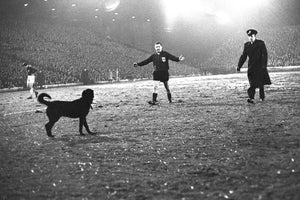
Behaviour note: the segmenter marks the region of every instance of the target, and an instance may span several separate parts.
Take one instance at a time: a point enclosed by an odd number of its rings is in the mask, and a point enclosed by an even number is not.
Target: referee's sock
[[[157,102],[157,98],[158,94],[157,93],[153,93],[152,98],[153,102]]]

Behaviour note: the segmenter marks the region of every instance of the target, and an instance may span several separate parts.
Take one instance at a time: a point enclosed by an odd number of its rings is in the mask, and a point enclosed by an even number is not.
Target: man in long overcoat
[[[239,71],[246,60],[249,56],[248,65],[248,69],[247,74],[250,86],[247,92],[248,92],[249,99],[246,101],[249,103],[254,103],[255,89],[259,88],[260,101],[264,101],[265,98],[264,85],[270,85],[271,81],[267,69],[268,56],[266,46],[264,41],[256,39],[257,30],[250,29],[246,32],[250,40],[244,44],[244,49],[242,54],[240,57],[238,64],[237,71]]]

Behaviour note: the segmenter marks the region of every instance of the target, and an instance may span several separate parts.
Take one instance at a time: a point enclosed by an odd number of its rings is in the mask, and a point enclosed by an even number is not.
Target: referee
[[[147,102],[152,105],[156,105],[157,103],[157,95],[158,97],[157,90],[160,82],[163,82],[165,88],[167,92],[167,95],[169,103],[172,103],[172,99],[171,94],[169,87],[168,81],[169,79],[169,71],[168,73],[169,67],[169,62],[167,61],[171,60],[176,62],[183,61],[184,57],[181,55],[177,57],[167,52],[162,50],[162,45],[160,42],[156,42],[154,46],[155,52],[150,57],[143,61],[137,63],[137,62],[134,63],[134,67],[148,65],[151,61],[153,64],[154,69],[153,74],[154,86],[152,98],[152,101]]]

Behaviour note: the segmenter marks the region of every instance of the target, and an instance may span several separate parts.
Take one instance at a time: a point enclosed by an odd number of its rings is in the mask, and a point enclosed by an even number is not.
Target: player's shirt
[[[136,64],[139,66],[143,66],[148,64],[151,62],[153,62],[154,71],[168,71],[169,69],[169,65],[168,61],[171,60],[176,62],[180,62],[179,57],[177,57],[165,51],[161,51],[159,54],[157,53],[152,54],[150,57],[145,60],[138,63]]]

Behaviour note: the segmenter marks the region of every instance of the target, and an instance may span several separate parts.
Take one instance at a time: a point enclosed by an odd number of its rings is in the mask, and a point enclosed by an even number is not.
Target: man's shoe
[[[168,93],[167,95],[169,103],[172,103],[172,98],[171,93]]]
[[[149,101],[147,102],[151,105],[158,105],[158,102],[156,101]]]
[[[32,96],[30,96],[26,99],[32,99]]]
[[[253,104],[254,104],[254,100],[252,99],[247,99],[247,102]]]
[[[264,102],[262,101],[266,100],[264,98],[260,98],[260,101]]]

